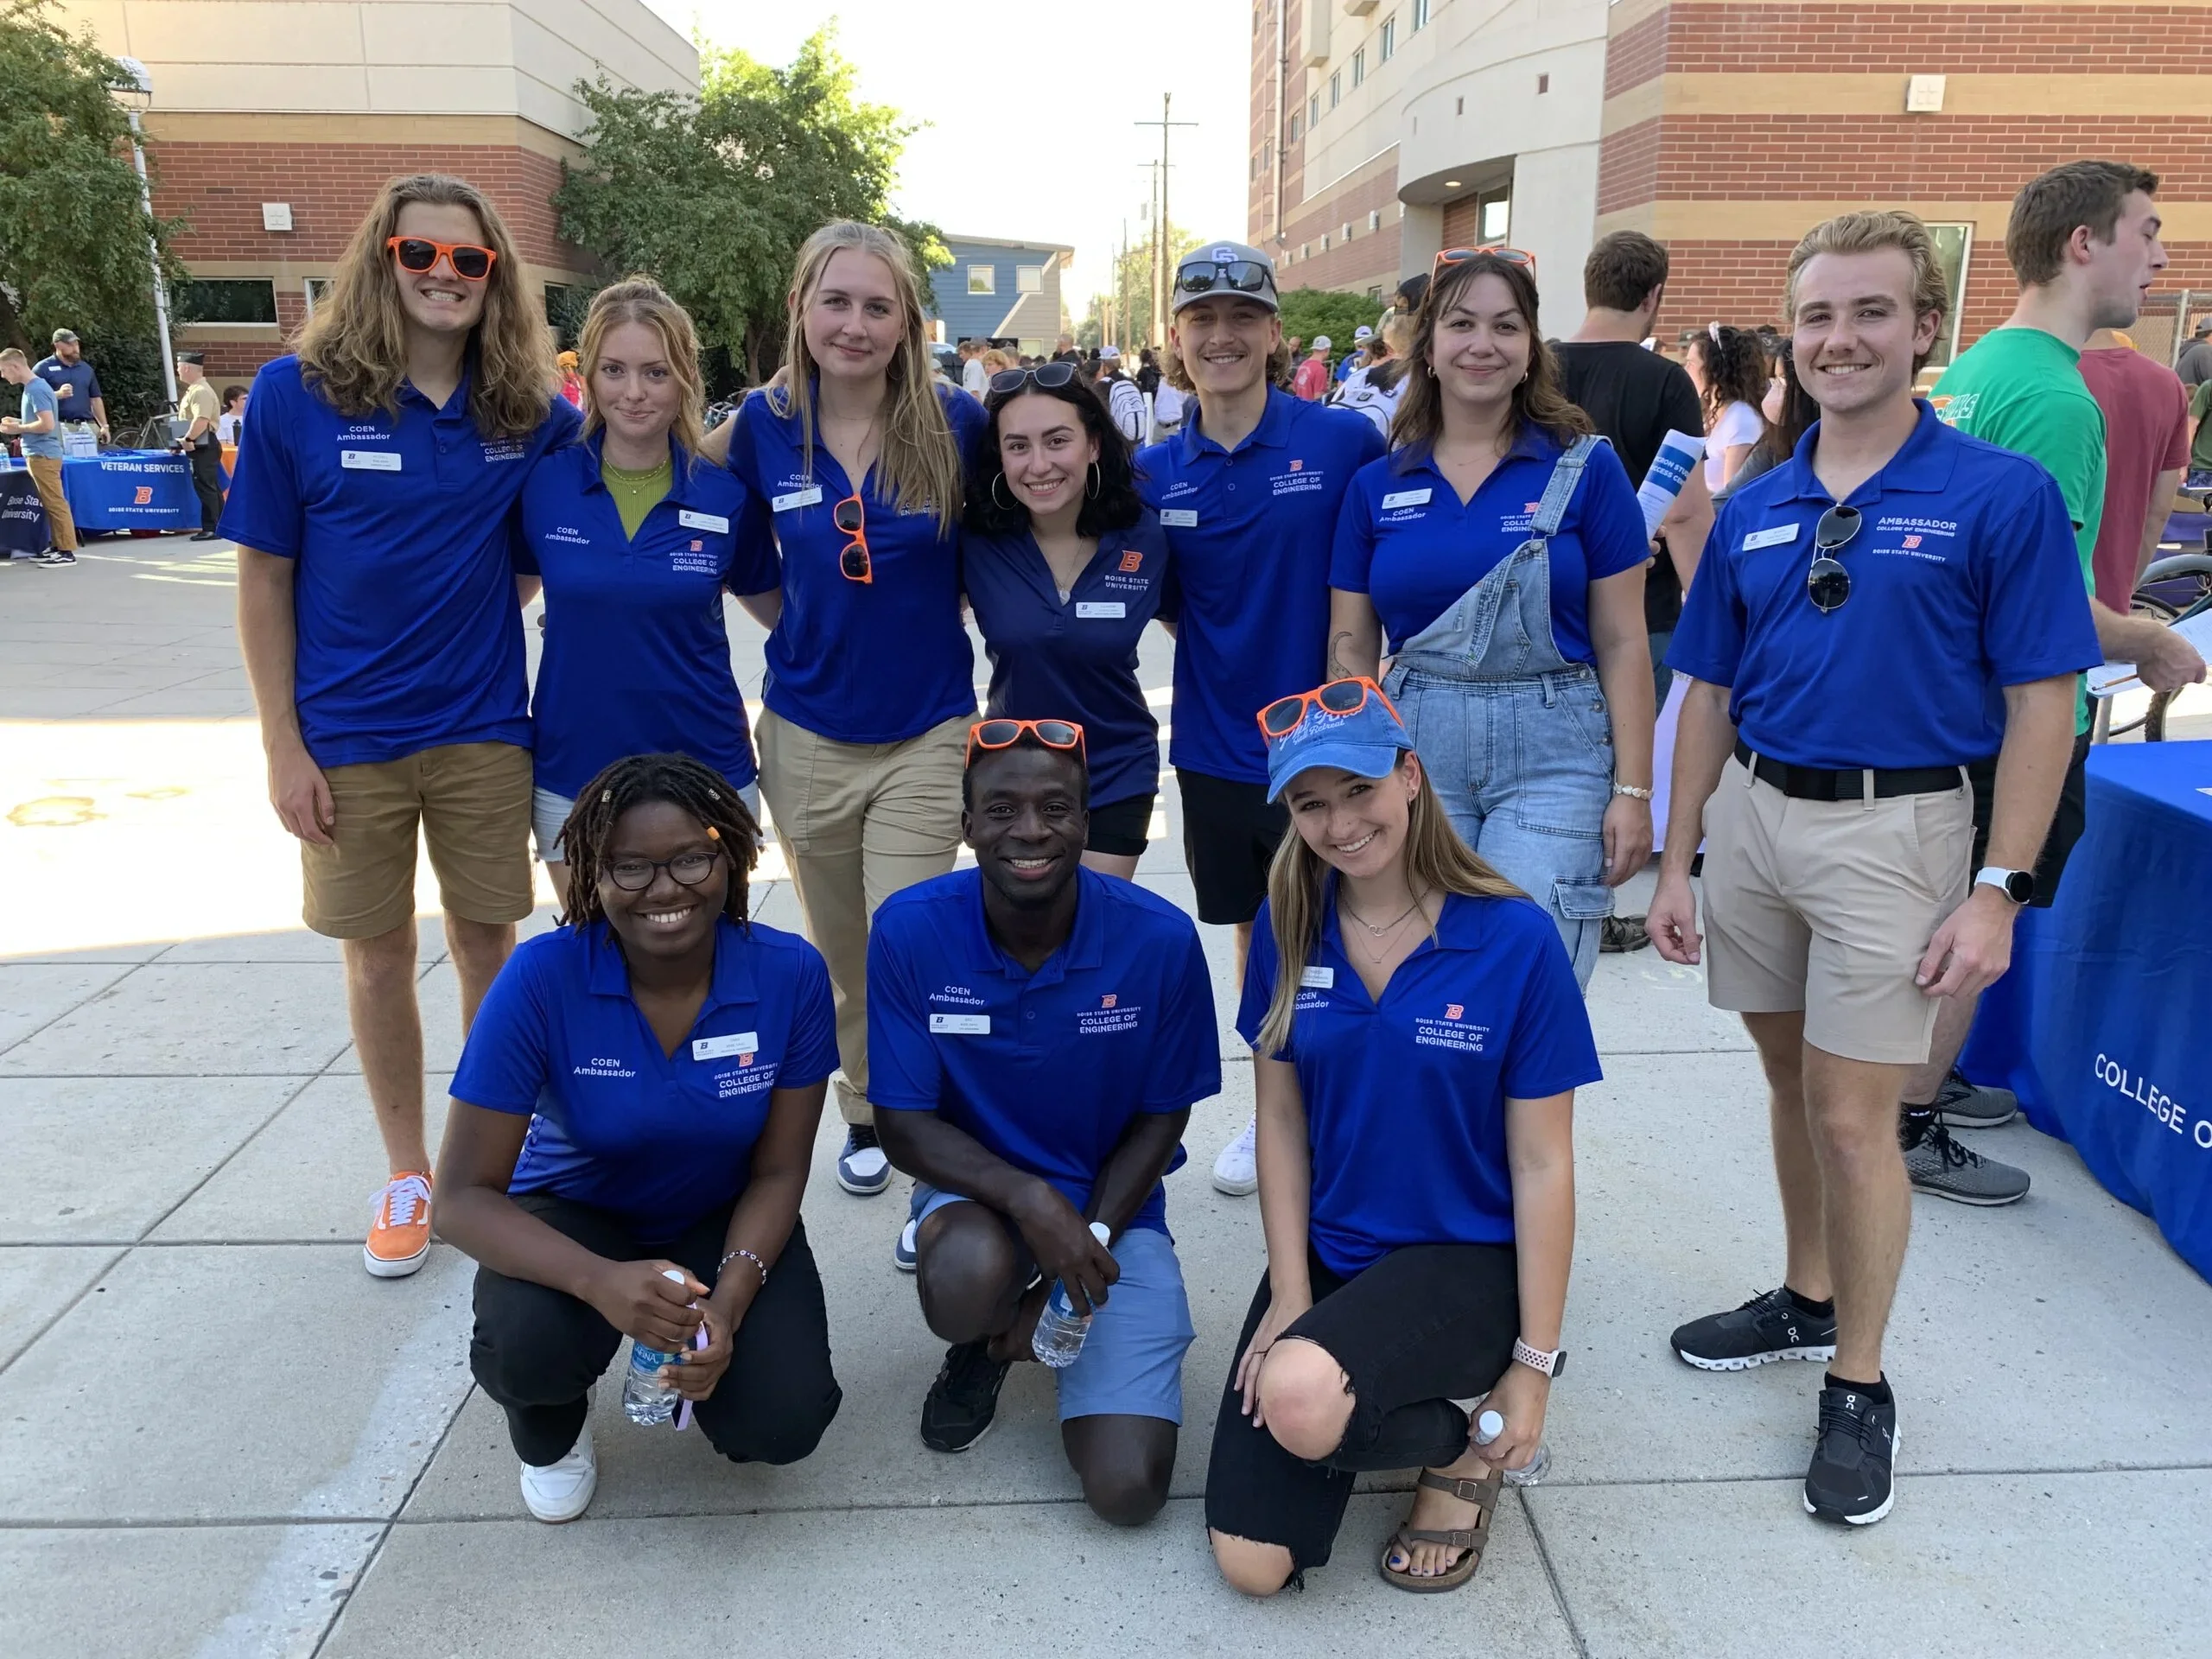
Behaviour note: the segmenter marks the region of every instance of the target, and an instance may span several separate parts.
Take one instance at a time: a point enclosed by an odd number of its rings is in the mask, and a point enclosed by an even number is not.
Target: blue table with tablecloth
[[[94,457],[68,457],[62,463],[63,488],[80,534],[130,531],[195,531],[200,528],[200,511],[188,460],[181,454],[162,450],[112,449]],[[37,550],[49,540],[44,513],[31,490],[29,471],[17,467],[0,474],[0,552]]]
[[[2012,969],[1986,995],[1961,1065],[1974,1081],[2013,1088],[2031,1124],[2069,1141],[2107,1190],[2152,1217],[2180,1255],[2212,1280],[2212,741],[2102,746],[2091,750],[2088,772],[2088,830],[2071,857],[2055,906],[2019,916]]]

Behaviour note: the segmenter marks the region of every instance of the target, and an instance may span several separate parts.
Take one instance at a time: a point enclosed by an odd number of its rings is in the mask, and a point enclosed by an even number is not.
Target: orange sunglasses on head
[[[1449,249],[1440,251],[1434,257],[1432,267],[1432,278],[1448,266],[1486,256],[1497,258],[1505,263],[1525,267],[1533,279],[1536,271],[1537,261],[1533,254],[1520,249],[1503,245],[1488,247]]]
[[[1033,736],[1041,745],[1052,749],[1086,754],[1084,728],[1079,724],[1058,719],[1020,720],[1000,717],[983,720],[971,727],[963,765],[971,765],[978,750],[988,752],[1005,749],[1017,743],[1025,734]]]
[[[1338,717],[1351,716],[1363,709],[1371,696],[1403,723],[1394,704],[1378,684],[1365,677],[1352,677],[1330,682],[1316,689],[1279,698],[1262,707],[1256,717],[1265,739],[1280,740],[1297,729],[1309,708]]]
[[[872,562],[866,537],[864,505],[856,493],[838,502],[833,511],[833,521],[837,529],[850,538],[839,554],[841,572],[847,579],[864,584],[872,584]]]
[[[394,235],[387,239],[387,245],[402,270],[418,276],[434,270],[442,256],[457,277],[471,283],[486,281],[498,256],[494,251],[483,245]]]

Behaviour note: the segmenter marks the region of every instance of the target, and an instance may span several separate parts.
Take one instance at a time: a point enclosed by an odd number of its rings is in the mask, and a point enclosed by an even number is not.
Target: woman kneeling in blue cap
[[[1267,1596],[1328,1558],[1358,1471],[1422,1467],[1410,1515],[1380,1554],[1383,1579],[1410,1592],[1455,1590],[1478,1568],[1505,1470],[1525,1470],[1539,1449],[1559,1348],[1573,1231],[1572,1091],[1600,1077],[1592,1033],[1567,952],[1548,914],[1466,848],[1449,823],[1395,708],[1373,681],[1353,677],[1272,702],[1259,715],[1268,752],[1270,798],[1287,801],[1294,830],[1274,859],[1245,979],[1238,1028],[1255,1050],[1259,1186],[1268,1257],[1220,1404],[1205,1497],[1216,1562],[1238,1590]],[[1504,1427],[1478,1445],[1459,1400],[1479,1395]]]

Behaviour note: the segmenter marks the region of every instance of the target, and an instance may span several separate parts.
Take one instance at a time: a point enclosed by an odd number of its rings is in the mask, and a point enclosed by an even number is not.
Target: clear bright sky
[[[1160,132],[1130,124],[1160,118],[1161,93],[1173,94],[1173,118],[1201,124],[1173,131],[1170,207],[1174,222],[1203,237],[1245,237],[1249,10],[1229,0],[1116,0],[1103,7],[1052,0],[648,0],[679,29],[779,65],[788,63],[806,35],[835,16],[841,52],[857,67],[861,95],[928,124],[907,143],[895,204],[900,212],[960,234],[1071,244],[1076,251],[1063,288],[1071,321],[1081,320],[1091,294],[1103,288],[1125,218],[1132,242],[1142,235]]]

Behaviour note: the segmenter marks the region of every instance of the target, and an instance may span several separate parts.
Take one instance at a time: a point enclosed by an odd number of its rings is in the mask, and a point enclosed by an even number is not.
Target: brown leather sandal
[[[1385,1546],[1377,1561],[1382,1578],[1395,1587],[1414,1593],[1438,1593],[1459,1589],[1475,1575],[1492,1530],[1491,1521],[1503,1487],[1503,1472],[1495,1470],[1484,1480],[1446,1478],[1425,1470],[1419,1475],[1419,1486],[1447,1492],[1461,1501],[1478,1506],[1474,1527],[1446,1530],[1418,1529],[1402,1525]],[[1391,1554],[1402,1550],[1409,1558],[1414,1544],[1444,1545],[1466,1552],[1446,1573],[1419,1576],[1390,1567]]]

